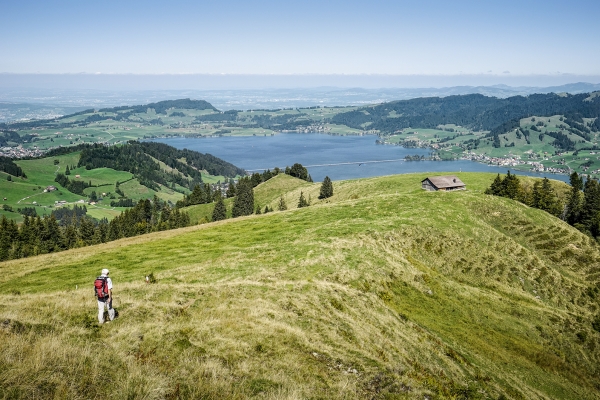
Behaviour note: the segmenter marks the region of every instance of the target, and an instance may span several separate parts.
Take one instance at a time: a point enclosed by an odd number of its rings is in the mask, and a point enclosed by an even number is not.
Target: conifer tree
[[[330,197],[333,196],[333,186],[331,181],[329,177],[327,176],[326,176],[321,186],[320,191],[319,199],[325,199]]]
[[[79,235],[82,241],[87,245],[91,244],[92,242],[92,238],[94,234],[94,227],[93,223],[87,218],[85,217],[81,219],[80,224],[79,231]]]
[[[259,185],[263,180],[261,174],[257,173],[253,173],[251,177],[252,186],[255,187]]]
[[[108,221],[105,217],[104,220],[99,224],[98,228],[100,235],[100,239],[102,243],[104,243],[108,241]]]
[[[302,190],[301,192],[298,204],[298,208],[308,207],[309,205],[304,196]]]
[[[43,227],[41,239],[43,252],[46,253],[58,251],[62,250],[64,241],[62,237],[62,233],[60,229],[57,221],[54,215],[49,216],[51,217],[44,217],[43,223]]]
[[[217,221],[226,219],[226,207],[225,205],[222,197],[218,197],[217,201],[213,210],[212,217],[212,221]]]
[[[202,199],[202,204],[211,203],[213,200],[213,196],[211,186],[208,184],[204,184],[204,195]]]
[[[102,243],[101,231],[100,230],[97,226],[95,230],[94,228],[94,233],[91,239],[91,244],[94,245]]]
[[[68,224],[65,230],[64,239],[63,237],[64,243],[63,241],[65,249],[70,249],[75,247],[76,246],[78,237],[77,238],[76,222],[76,218],[77,217],[73,216],[71,223]]]
[[[202,204],[203,202],[204,193],[200,185],[196,185],[193,190],[190,194],[187,199],[186,205],[193,205]]]
[[[281,194],[278,205],[278,209],[279,211],[283,211],[287,210],[287,206],[284,198]]]
[[[502,191],[503,191],[503,187],[502,183],[503,181],[499,173],[498,173],[496,177],[492,183],[490,187],[485,190],[485,194],[489,194],[499,196],[503,196]]]
[[[583,200],[583,195],[582,191],[583,187],[583,181],[581,177],[576,173],[578,172],[573,172],[570,177],[571,190],[568,197],[567,202],[565,213],[565,219],[570,225],[574,225],[580,222],[582,212]]]
[[[595,179],[588,178],[585,183],[584,188],[584,201],[582,213],[582,222],[584,226],[588,229],[590,229],[593,220],[600,211],[600,186]]]
[[[558,216],[562,211],[562,206],[553,189],[550,182],[546,177],[541,181],[536,181],[533,187],[532,202],[532,207],[543,210],[553,215]]]
[[[0,261],[8,260],[9,256],[9,251],[11,247],[12,241],[9,234],[9,222],[5,215],[2,215],[0,221]],[[27,216],[24,217],[27,218]]]
[[[522,196],[522,189],[520,185],[520,182],[516,175],[512,174],[508,171],[506,177],[503,179],[502,183],[504,194],[503,196],[515,200],[520,200]]]
[[[235,197],[232,212],[233,218],[241,216],[250,215],[254,213],[254,195],[251,180],[244,178],[239,180],[237,188],[237,192]]]
[[[228,188],[226,192],[226,197],[229,198],[234,197],[236,194],[236,188],[235,184],[233,180],[232,179],[229,183]]]
[[[69,167],[67,164],[65,171],[65,175],[69,175],[71,174],[70,171]]]

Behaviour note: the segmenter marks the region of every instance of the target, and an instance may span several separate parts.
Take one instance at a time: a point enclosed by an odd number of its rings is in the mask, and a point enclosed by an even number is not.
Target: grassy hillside
[[[197,180],[202,179],[204,183],[215,183],[229,178],[222,175],[212,175],[205,169],[195,166],[204,161],[211,171],[218,170],[223,165],[236,169],[233,165],[212,156],[191,152],[187,153],[193,160],[178,160],[177,168],[168,165],[154,157],[148,156],[145,168],[139,167],[136,174],[123,170],[137,165],[132,159],[125,169],[121,164],[118,170],[110,167],[86,165],[77,166],[82,152],[78,151],[69,154],[26,160],[15,160],[17,164],[27,176],[26,178],[12,176],[9,182],[7,173],[0,171],[0,200],[7,210],[0,208],[0,214],[19,223],[24,219],[17,209],[26,207],[35,208],[37,215],[49,215],[59,201],[67,201],[66,208],[76,203],[88,201],[93,191],[99,196],[98,204],[87,206],[91,216],[98,219],[106,218],[110,220],[123,211],[123,207],[111,207],[110,202],[120,197],[116,186],[126,198],[136,202],[142,199],[149,199],[156,195],[161,200],[175,203],[183,198],[185,194],[190,193],[189,186],[193,179],[190,175],[190,171],[194,173]],[[83,189],[82,194],[73,193],[55,181],[57,174],[65,174],[68,167],[70,180],[88,183],[93,186]],[[176,183],[169,180],[169,173],[183,178]],[[154,174],[148,177],[148,169],[156,164],[160,172],[153,169]],[[103,164],[93,157],[89,157],[88,163]],[[44,191],[49,186],[54,186],[59,190],[51,191]],[[162,145],[167,149],[177,153],[174,148]],[[133,144],[128,144],[119,148],[123,149]],[[106,148],[102,148],[97,149],[99,153]],[[154,182],[151,178],[159,179]],[[146,180],[146,185],[141,183]]]
[[[600,347],[598,289],[600,254],[596,243],[556,218],[510,200],[481,194],[495,176],[488,174],[458,173],[470,190],[456,193],[432,193],[420,191],[421,174],[334,182],[334,197],[318,202],[319,184],[307,184],[281,175],[255,188],[259,202],[275,202],[283,192],[290,210],[147,235],[96,246],[0,264],[0,398],[248,398],[391,398],[590,399],[598,397]],[[91,283],[103,266],[112,269],[119,319],[98,328]],[[311,208],[294,209],[300,190],[314,199]],[[158,279],[157,284],[145,285],[143,277],[152,271]]]

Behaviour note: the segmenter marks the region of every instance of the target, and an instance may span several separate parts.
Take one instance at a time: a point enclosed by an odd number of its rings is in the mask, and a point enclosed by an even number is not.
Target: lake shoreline
[[[184,148],[210,154],[228,161],[248,171],[256,172],[277,167],[284,168],[298,162],[307,167],[314,181],[320,181],[327,175],[333,180],[340,180],[408,173],[429,173],[455,171],[464,172],[490,172],[504,174],[509,170],[520,175],[541,177],[552,175],[554,179],[568,182],[568,175],[545,172],[538,172],[522,170],[512,165],[494,165],[468,159],[448,160],[414,160],[408,161],[405,157],[423,156],[430,157],[433,149],[429,147],[406,147],[395,145],[383,145],[371,137],[377,134],[341,135],[325,133],[310,133],[282,132],[271,136],[223,136],[198,138],[185,136],[145,139],[165,143],[180,149]]]

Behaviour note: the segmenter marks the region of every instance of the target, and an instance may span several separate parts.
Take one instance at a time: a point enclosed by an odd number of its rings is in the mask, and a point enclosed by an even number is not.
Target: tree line
[[[17,164],[9,157],[0,156],[0,170],[8,174],[13,176],[26,178],[27,176]]]
[[[562,219],[582,232],[595,238],[600,238],[600,185],[597,180],[589,178],[585,180],[575,171],[570,176],[570,184],[571,188],[565,202],[558,197],[550,182],[547,178],[536,181],[531,188],[523,186],[517,176],[509,172],[502,178],[499,173],[485,193],[487,194],[510,198],[519,201],[532,207],[540,209]]]
[[[72,209],[62,209],[54,210],[50,216],[34,217],[25,216],[22,224],[17,225],[15,221],[7,219],[4,215],[0,218],[0,261],[8,260],[61,251],[74,248],[97,244],[152,232],[178,228],[190,225],[190,219],[188,214],[176,208],[171,208],[167,203],[162,201],[155,196],[152,200],[141,200],[132,208],[125,211],[109,222],[105,219],[98,221],[88,217],[86,208],[76,206]]]
[[[83,148],[77,167],[85,166],[87,170],[104,167],[130,172],[139,180],[141,184],[155,190],[160,190],[159,184],[176,189],[180,186],[191,190],[202,181],[202,169],[213,175],[220,175],[233,177],[245,171],[223,160],[208,154],[204,154],[185,149],[179,150],[165,144],[152,142],[142,142],[130,141],[124,146],[105,146],[101,144],[88,145]],[[173,170],[169,171],[162,168],[156,160],[160,161]]]
[[[130,110],[136,113],[146,113],[148,109],[154,109],[156,114],[167,114],[167,110],[174,108],[181,109],[202,110],[211,109],[209,110],[219,111],[211,104],[203,100],[192,100],[188,98],[187,99],[167,100],[154,103],[149,103],[144,105],[124,106],[100,109],[99,112],[117,112]]]
[[[84,189],[92,186],[91,181],[87,182],[80,180],[70,180],[65,174],[61,173],[57,173],[55,181],[70,192],[84,196]]]
[[[563,114],[569,119],[583,124],[583,118],[597,118],[592,125],[593,130],[600,131],[600,98],[596,97],[588,101],[589,94],[566,95],[562,96],[551,94],[536,94],[528,96],[515,96],[504,99],[489,97],[478,94],[423,98],[390,102],[374,106],[363,107],[349,112],[337,114],[331,118],[331,122],[362,130],[365,123],[369,123],[368,128],[390,133],[405,128],[434,128],[439,125],[454,124],[474,129],[490,131],[489,137],[493,137],[519,127],[520,119],[536,115],[552,115]],[[390,112],[395,112],[395,117],[389,117]]]
[[[259,180],[261,174],[256,173],[249,177],[245,177],[240,180],[235,190],[232,212],[232,217],[236,217],[254,214],[261,214],[275,211],[267,205],[262,212],[260,205],[255,205],[253,189],[257,184],[261,183]],[[212,215],[212,221],[219,221],[227,218],[225,205],[222,197],[218,196]],[[333,196],[333,186],[330,178],[326,176],[321,186],[320,190],[319,199],[326,199]],[[307,207],[311,205],[310,195],[308,200],[301,191],[298,202],[297,207],[302,208]],[[283,196],[281,194],[277,207],[280,212],[289,209]],[[267,180],[281,172],[278,168],[273,172],[268,170],[263,173]],[[296,164],[303,168],[301,164]]]
[[[4,130],[0,132],[0,147],[14,145],[14,143],[20,144],[31,140],[36,136],[28,134],[21,136],[16,132],[11,130]]]

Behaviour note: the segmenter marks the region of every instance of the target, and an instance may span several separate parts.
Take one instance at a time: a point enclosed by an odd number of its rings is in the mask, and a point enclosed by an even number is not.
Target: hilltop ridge
[[[257,197],[266,203],[284,195],[290,210],[146,235],[95,246],[0,264],[0,372],[0,394],[6,397],[100,397],[110,392],[115,397],[178,398],[241,398],[259,395],[268,398],[536,398],[597,399],[600,323],[598,306],[600,255],[597,243],[551,215],[507,199],[482,194],[493,179],[493,174],[456,173],[469,189],[465,192],[431,193],[419,189],[423,173],[334,182],[334,197],[316,201],[319,186],[280,175],[256,187]],[[111,268],[120,318],[99,330],[94,324],[95,304],[87,285],[104,265]],[[312,195],[313,206],[294,209],[299,191]],[[147,286],[142,277],[152,271],[159,282]],[[93,348],[107,348],[105,359],[94,357]]]

